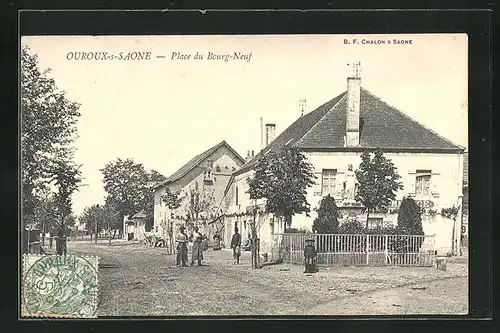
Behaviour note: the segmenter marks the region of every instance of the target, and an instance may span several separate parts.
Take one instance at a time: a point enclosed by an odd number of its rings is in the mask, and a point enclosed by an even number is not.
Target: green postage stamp
[[[38,255],[26,254],[23,259],[21,295],[21,317],[53,318],[95,318],[98,302],[98,257],[70,255],[66,256],[50,255]]]

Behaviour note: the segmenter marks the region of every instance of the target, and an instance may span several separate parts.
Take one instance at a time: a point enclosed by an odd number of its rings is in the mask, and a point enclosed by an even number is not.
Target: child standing
[[[305,269],[304,273],[316,273],[317,271],[316,263],[317,257],[317,253],[316,249],[314,245],[315,240],[312,238],[308,238],[310,239],[306,239],[306,245],[304,251],[304,257]]]

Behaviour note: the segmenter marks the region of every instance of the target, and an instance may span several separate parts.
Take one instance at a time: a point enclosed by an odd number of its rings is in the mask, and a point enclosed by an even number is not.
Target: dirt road
[[[96,245],[89,242],[68,242],[68,252],[98,255],[100,259],[99,277],[100,299],[98,316],[164,316],[187,315],[353,315],[398,314],[463,314],[467,312],[467,265],[463,263],[450,264],[447,273],[433,268],[377,267],[349,267],[325,269],[313,275],[302,274],[302,267],[284,264],[265,267],[259,270],[251,270],[249,253],[243,253],[242,264],[233,266],[230,251],[208,251],[204,253],[206,267],[176,267],[174,255],[168,255],[164,249],[147,247],[141,244],[126,242],[117,242],[110,246],[105,241]]]

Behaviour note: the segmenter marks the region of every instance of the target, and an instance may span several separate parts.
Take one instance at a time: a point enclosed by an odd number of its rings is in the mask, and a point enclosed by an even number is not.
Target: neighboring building
[[[227,142],[223,141],[205,151],[192,159],[180,168],[163,182],[153,187],[155,192],[154,221],[154,232],[165,235],[170,227],[176,228],[177,224],[186,224],[187,221],[193,221],[189,207],[192,198],[190,196],[191,191],[198,183],[199,193],[210,199],[210,208],[198,215],[198,220],[206,224],[212,219],[218,215],[218,204],[221,200],[225,189],[232,174],[246,162]],[[162,201],[161,198],[165,193],[167,187],[173,191],[181,191],[181,197],[184,197],[181,207],[173,211],[169,210]],[[210,228],[207,228],[201,232],[210,233]]]
[[[146,228],[146,216],[144,211],[140,211],[129,218],[123,220],[125,221],[124,226],[124,230],[127,230],[124,234],[125,239],[130,240],[142,240],[145,238]]]
[[[252,176],[254,168],[262,154],[287,146],[298,147],[313,165],[317,179],[316,185],[308,190],[307,199],[311,206],[311,218],[305,215],[294,215],[292,221],[292,227],[296,228],[307,227],[310,231],[321,198],[330,194],[336,199],[344,218],[357,214],[359,221],[366,222],[366,215],[361,213],[362,207],[352,199],[357,187],[353,173],[359,167],[361,153],[366,150],[382,149],[385,156],[393,161],[405,188],[397,193],[397,199],[391,213],[370,213],[370,225],[395,223],[397,208],[403,196],[412,197],[424,208],[440,212],[441,208],[460,206],[462,197],[463,157],[464,148],[454,144],[383,101],[372,93],[361,87],[361,79],[357,77],[348,77],[346,91],[307,114],[303,115],[274,139],[275,125],[266,124],[266,140],[265,147],[241,168],[233,174],[221,206],[225,215],[226,232],[229,234],[237,224],[245,237],[250,228],[252,203],[247,193],[248,187],[247,179]],[[259,234],[262,252],[269,251],[272,241],[272,234],[283,232],[283,221],[268,214],[258,216]],[[436,236],[437,248],[450,245],[452,225],[447,222],[429,223],[423,230],[428,234],[441,234]],[[436,231],[439,224],[446,232]],[[261,200],[256,203],[263,207],[265,203]]]

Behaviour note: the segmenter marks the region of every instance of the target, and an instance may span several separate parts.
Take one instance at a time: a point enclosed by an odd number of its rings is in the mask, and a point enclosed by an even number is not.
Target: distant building
[[[246,162],[225,140],[218,144],[201,153],[193,158],[170,176],[163,182],[154,186],[155,195],[154,218],[154,232],[161,234],[165,234],[170,227],[176,228],[179,224],[188,224],[194,220],[195,218],[189,208],[191,201],[198,199],[191,197],[191,191],[195,188],[197,183],[199,194],[205,194],[207,198],[212,198],[208,209],[198,215],[198,221],[202,226],[206,225],[218,215],[218,204],[221,200],[225,189],[232,174]],[[180,195],[184,198],[181,207],[172,211],[162,202],[162,197],[165,193],[167,187],[172,191],[180,191]],[[210,232],[208,229],[203,232]]]
[[[347,90],[314,110],[302,116],[275,138],[275,124],[266,124],[266,142],[264,148],[237,171],[233,173],[221,205],[225,218],[227,237],[236,224],[245,236],[253,217],[251,213],[253,204],[246,193],[249,187],[247,179],[253,175],[255,166],[262,155],[286,147],[298,147],[313,165],[317,183],[307,191],[307,199],[311,206],[311,218],[305,215],[294,215],[292,221],[292,227],[297,228],[305,227],[310,230],[316,214],[314,209],[318,207],[321,199],[329,194],[335,198],[344,218],[350,215],[356,215],[361,222],[366,222],[366,215],[361,213],[363,207],[353,200],[353,194],[358,189],[352,174],[359,166],[361,153],[366,150],[372,151],[378,148],[382,149],[386,157],[390,158],[395,165],[405,188],[398,192],[392,213],[372,213],[368,222],[371,226],[395,223],[399,204],[403,197],[413,197],[424,209],[440,212],[441,208],[456,206],[462,206],[462,196],[463,158],[464,148],[455,144],[424,126],[382,100],[361,86],[361,77],[354,76],[347,79]],[[272,242],[273,234],[283,232],[283,221],[271,214],[263,214],[258,217],[259,233],[262,251],[269,251]],[[450,245],[452,226],[447,222],[426,223],[425,232],[429,234],[437,233],[437,248]],[[443,232],[437,231],[438,225],[442,225]],[[258,204],[264,208],[264,201],[260,200]]]
[[[124,218],[124,238],[128,240],[142,240],[145,238],[146,226],[146,216],[144,211],[140,211],[129,218]]]

